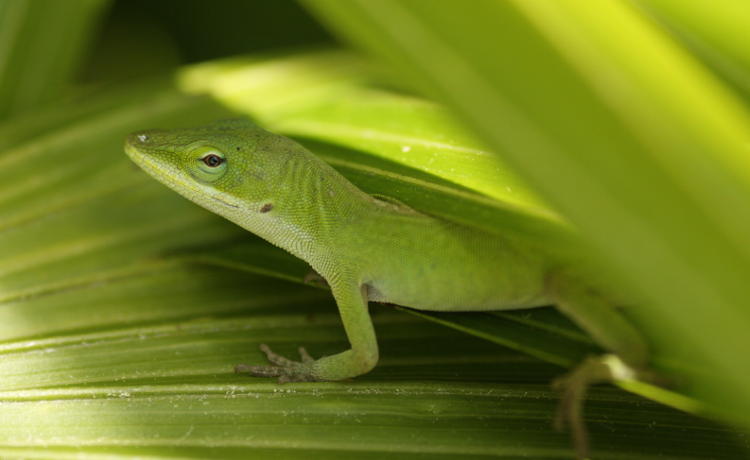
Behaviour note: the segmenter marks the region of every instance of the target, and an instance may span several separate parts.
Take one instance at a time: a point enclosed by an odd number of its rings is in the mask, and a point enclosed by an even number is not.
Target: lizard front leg
[[[235,372],[247,372],[251,375],[261,377],[278,377],[279,382],[308,381],[327,381],[340,380],[357,376],[370,371],[378,362],[378,346],[372,322],[368,311],[367,294],[367,287],[358,281],[338,279],[331,286],[351,348],[343,352],[315,360],[308,355],[304,348],[300,348],[301,361],[290,360],[275,353],[265,344],[260,345],[272,365],[268,366],[255,366],[239,365],[235,367]]]

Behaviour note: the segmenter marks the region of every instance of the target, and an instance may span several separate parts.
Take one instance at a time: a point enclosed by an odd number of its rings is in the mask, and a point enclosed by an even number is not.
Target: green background
[[[306,265],[173,194],[138,171],[121,153],[124,135],[136,129],[191,125],[239,114],[301,142],[366,191],[393,196],[418,209],[457,222],[532,242],[555,258],[578,267],[595,284],[628,300],[624,311],[647,336],[654,350],[653,366],[672,383],[664,391],[639,381],[592,389],[585,410],[595,458],[743,458],[747,456],[750,309],[746,307],[750,272],[748,189],[750,185],[750,54],[746,45],[750,11],[742,1],[720,0],[709,9],[700,1],[489,1],[207,1],[0,0],[0,455],[4,458],[155,458],[351,456],[571,458],[569,436],[551,429],[557,397],[547,384],[596,348],[581,331],[550,309],[492,314],[416,315],[387,306],[372,306],[382,352],[381,364],[370,374],[347,382],[279,385],[232,374],[235,363],[261,363],[260,342],[290,355],[302,343],[317,357],[347,347],[330,293],[303,283]]]

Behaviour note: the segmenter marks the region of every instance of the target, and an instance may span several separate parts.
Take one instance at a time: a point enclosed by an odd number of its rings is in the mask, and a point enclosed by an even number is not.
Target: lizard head
[[[268,171],[280,162],[269,160],[268,152],[275,149],[274,143],[284,138],[267,132],[246,120],[223,120],[202,127],[170,130],[149,130],[136,132],[126,136],[125,151],[132,160],[149,174],[158,180],[194,202],[219,214],[229,217],[237,212],[262,202],[270,193],[272,175]]]

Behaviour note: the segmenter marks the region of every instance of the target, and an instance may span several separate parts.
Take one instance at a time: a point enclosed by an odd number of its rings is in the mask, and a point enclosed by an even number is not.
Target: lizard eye
[[[223,153],[218,149],[208,146],[202,146],[192,153],[195,162],[190,168],[191,175],[202,182],[213,182],[221,178],[227,170],[227,162]]]
[[[213,153],[206,154],[201,160],[205,165],[210,167],[215,168],[221,165],[225,160],[221,157]]]

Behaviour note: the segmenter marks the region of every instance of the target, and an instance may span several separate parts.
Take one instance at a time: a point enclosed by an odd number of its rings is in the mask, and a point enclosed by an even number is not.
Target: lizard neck
[[[248,214],[237,223],[261,237],[311,264],[318,272],[320,263],[329,259],[336,249],[337,234],[353,220],[372,205],[372,198],[357,188],[330,166],[302,147],[295,143],[280,155],[277,170],[269,176],[273,182],[268,185],[268,198],[258,203],[253,203],[254,209],[245,210]]]

